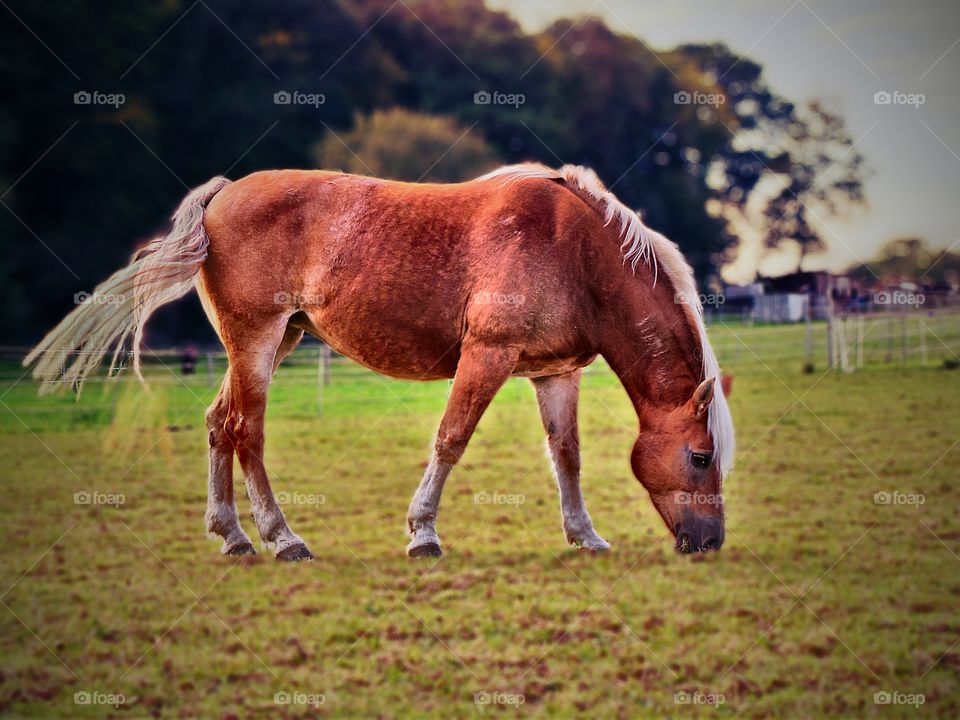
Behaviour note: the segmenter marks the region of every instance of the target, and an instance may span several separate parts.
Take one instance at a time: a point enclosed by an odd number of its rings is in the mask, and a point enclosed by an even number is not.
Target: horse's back
[[[583,224],[584,235],[594,218],[584,218],[583,202],[550,181],[527,181],[506,186],[495,179],[446,185],[405,183],[324,171],[285,170],[255,173],[226,187],[211,202],[204,217],[211,244],[202,279],[219,317],[292,313],[302,326],[345,354],[384,373],[405,377],[451,377],[455,371],[460,345],[466,333],[483,342],[523,345],[529,364],[521,370],[536,372],[538,357],[568,356],[583,345],[572,316],[582,312],[583,249],[558,229]]]

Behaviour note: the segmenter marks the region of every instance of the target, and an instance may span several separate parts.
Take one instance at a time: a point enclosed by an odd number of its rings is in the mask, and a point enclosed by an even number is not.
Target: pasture
[[[792,717],[843,716],[956,717],[959,713],[960,491],[956,483],[959,375],[941,366],[960,349],[960,326],[931,319],[925,352],[886,363],[884,325],[868,329],[865,367],[855,373],[825,372],[819,346],[815,373],[802,374],[804,327],[716,326],[710,331],[723,367],[736,376],[731,401],[738,434],[738,462],[726,485],[727,541],[720,554],[681,556],[627,463],[638,421],[616,379],[599,361],[585,374],[580,407],[585,495],[597,530],[613,547],[599,557],[565,547],[533,391],[527,380],[510,379],[490,408],[444,493],[439,523],[445,557],[414,561],[404,555],[406,507],[422,473],[447,393],[447,383],[416,384],[381,378],[342,360],[334,362],[319,414],[316,347],[300,349],[275,377],[267,423],[266,465],[288,518],[316,555],[314,562],[283,565],[261,550],[256,557],[224,558],[204,534],[207,458],[203,411],[214,395],[204,372],[185,378],[152,364],[149,393],[133,382],[89,383],[79,404],[68,393],[42,398],[13,362],[4,365],[0,399],[0,460],[4,469],[0,558],[0,713],[21,717],[303,717],[468,717],[490,715],[613,717]],[[238,468],[238,500],[245,529],[254,534]]]

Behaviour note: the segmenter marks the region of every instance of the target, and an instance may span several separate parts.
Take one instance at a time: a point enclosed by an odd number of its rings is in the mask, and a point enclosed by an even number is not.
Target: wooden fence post
[[[207,377],[207,383],[209,389],[215,386],[215,377],[213,356],[211,352],[207,351],[205,354]]]
[[[332,352],[330,346],[324,343],[321,347],[322,360],[323,364],[323,385],[329,385],[331,381],[332,363]]]
[[[891,363],[893,358],[893,317],[888,315],[887,322],[887,350],[885,358],[885,363]]]
[[[840,369],[844,372],[850,372],[849,361],[849,348],[846,338],[846,330],[847,320],[846,316],[841,316],[836,324],[837,328],[837,334],[836,343]]]
[[[862,310],[857,316],[857,367],[862,369],[864,360],[864,341],[865,343],[864,316]]]
[[[908,360],[907,355],[907,328],[905,315],[901,312],[900,316],[901,334],[901,364],[906,365]]]
[[[826,338],[827,364],[829,369],[833,369],[835,366],[835,355],[834,351],[835,335],[835,321],[832,312],[828,309],[827,317]]]
[[[918,319],[918,328],[920,340],[920,345],[921,365],[926,367],[927,361],[926,329],[926,327],[922,319]]]
[[[326,346],[322,343],[318,352],[317,398],[317,417],[323,416],[323,388],[325,381],[326,367],[324,349]]]

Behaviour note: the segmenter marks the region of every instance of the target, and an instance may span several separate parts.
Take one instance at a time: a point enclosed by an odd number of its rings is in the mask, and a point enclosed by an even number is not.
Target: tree
[[[395,108],[376,112],[368,116],[358,115],[352,130],[342,134],[331,132],[316,146],[315,156],[318,167],[325,169],[338,169],[348,172],[411,181],[453,182],[475,177],[499,164],[498,156],[484,141],[449,117],[435,116]]]
[[[868,262],[851,266],[847,272],[872,284],[878,277],[882,283],[893,283],[903,280],[911,281],[921,285],[948,285],[956,288],[960,282],[960,253],[952,252],[948,250],[934,251],[920,238],[909,237],[894,239],[886,243],[877,254],[876,258]]]
[[[817,225],[865,202],[862,186],[867,174],[863,156],[857,151],[841,117],[816,100],[800,107],[771,91],[762,76],[762,66],[745,57],[734,55],[723,44],[680,46],[672,59],[686,78],[693,64],[709,92],[721,92],[725,99],[717,117],[728,137],[723,146],[710,157],[711,166],[708,180],[721,207],[720,216],[745,218],[747,205],[758,198],[763,203],[757,227],[768,250],[793,242],[799,249],[798,269],[806,255],[825,249],[825,242]]]
[[[7,0],[10,8],[48,47],[15,21],[0,24],[0,96],[0,195],[0,231],[7,242],[0,249],[0,331],[12,342],[32,342],[70,307],[74,292],[89,288],[125,261],[134,245],[159,231],[186,189],[221,173],[237,178],[255,170],[316,165],[411,179],[461,179],[501,161],[587,164],[651,225],[678,242],[703,284],[734,254],[738,241],[728,216],[763,198],[767,211],[761,222],[769,245],[798,241],[806,254],[821,246],[811,214],[827,215],[861,199],[862,162],[836,116],[797,106],[768,89],[761,66],[721,45],[687,45],[656,53],[635,36],[613,32],[601,19],[559,20],[541,32],[527,34],[508,13],[490,10],[483,0],[275,0],[270,3],[218,0],[128,4],[103,14],[73,0]],[[194,301],[195,314],[164,310],[151,327],[155,343],[196,336],[208,327]],[[83,89],[123,93],[127,101],[118,108],[73,103],[73,94]],[[283,92],[324,98],[321,103],[276,102]],[[677,92],[712,96],[714,103],[678,103]],[[517,102],[478,102],[483,91],[515,97]],[[353,148],[362,164],[341,145],[337,135]],[[770,198],[770,185],[790,187]]]
[[[798,270],[802,269],[803,260],[808,254],[822,251],[827,247],[815,221],[824,222],[823,217],[841,216],[851,205],[863,204],[865,200],[863,193],[864,157],[853,148],[853,141],[839,116],[826,110],[820,102],[810,102],[804,114],[792,117],[784,133],[780,133],[788,159],[776,163],[782,172],[772,171],[782,179],[782,188],[767,204],[764,213],[766,223],[764,245],[771,249],[779,247],[785,242],[795,242],[799,249]]]

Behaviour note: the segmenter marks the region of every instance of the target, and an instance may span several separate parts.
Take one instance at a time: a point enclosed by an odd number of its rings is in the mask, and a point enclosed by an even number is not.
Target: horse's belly
[[[431,331],[420,328],[415,331],[386,319],[359,321],[341,317],[325,312],[306,312],[306,322],[297,322],[304,330],[327,343],[339,353],[381,374],[402,379],[430,380],[454,377],[460,356],[460,337],[437,330]]]
[[[327,314],[316,312],[307,312],[303,321],[294,323],[311,334],[323,340],[339,353],[381,374],[404,379],[430,380],[454,377],[460,356],[461,338],[438,330],[424,331],[421,326],[416,333],[397,324],[382,321],[362,323],[338,321]],[[597,355],[590,353],[567,357],[529,355],[524,352],[513,371],[514,376],[535,378],[564,374],[591,364]]]

